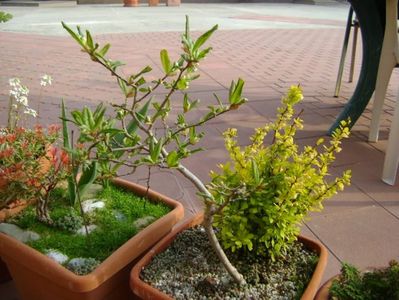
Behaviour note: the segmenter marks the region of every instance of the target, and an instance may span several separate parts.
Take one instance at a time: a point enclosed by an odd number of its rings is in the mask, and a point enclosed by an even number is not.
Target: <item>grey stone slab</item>
[[[317,216],[313,216],[307,224],[311,229],[336,256],[342,261],[350,262],[361,268],[373,266],[378,267],[386,265],[390,259],[399,259],[399,254],[397,250],[399,247],[399,236],[394,228],[398,228],[399,224],[399,219],[394,217],[381,207],[375,206],[370,206],[357,210]]]
[[[338,274],[341,266],[341,263],[327,247],[328,253],[328,260],[326,268],[322,278],[321,283],[322,284],[330,278],[335,275]],[[305,225],[304,224],[301,228],[301,235],[302,235],[313,240],[319,240],[319,238]]]
[[[364,193],[358,188],[352,184],[351,186],[347,187],[342,191],[337,194],[331,198],[324,201],[323,204],[324,208],[320,211],[310,213],[310,217],[316,217],[326,215],[333,215],[341,213],[346,213],[377,205],[377,204],[371,197]]]

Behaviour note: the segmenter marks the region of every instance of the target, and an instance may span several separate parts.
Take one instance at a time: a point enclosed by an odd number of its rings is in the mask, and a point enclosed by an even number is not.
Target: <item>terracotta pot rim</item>
[[[131,259],[129,255],[129,250],[133,247],[142,250],[145,244],[141,242],[148,234],[168,224],[173,220],[174,223],[182,217],[184,213],[184,208],[182,204],[168,197],[149,189],[147,196],[151,201],[161,201],[173,209],[168,213],[151,224],[133,236],[101,263],[94,271],[87,275],[80,276],[75,274],[40,252],[0,232],[0,254],[4,261],[15,259],[4,253],[17,253],[22,251],[27,254],[22,257],[18,257],[18,262],[24,264],[27,269],[36,272],[38,268],[46,271],[40,275],[53,281],[58,277],[57,285],[79,292],[87,292],[96,288],[127,265]],[[124,187],[132,191],[141,196],[146,195],[147,189],[144,187],[129,181],[118,178],[111,181],[117,185]],[[35,261],[34,265],[29,263],[29,261]]]
[[[182,223],[174,227],[172,231],[163,238],[146,253],[136,264],[133,268],[130,275],[130,286],[134,294],[145,299],[172,300],[174,299],[169,296],[140,279],[140,274],[143,268],[150,263],[154,256],[164,251],[173,241],[178,233],[188,228],[202,223],[204,215],[202,211]],[[298,240],[308,248],[313,249],[319,254],[319,261],[307,286],[300,300],[313,300],[319,288],[328,260],[328,250],[319,242],[299,235]]]
[[[339,278],[340,274],[336,274],[327,280],[319,289],[316,295],[315,296],[314,300],[328,300],[329,298],[329,290],[331,286],[333,281],[338,278]]]

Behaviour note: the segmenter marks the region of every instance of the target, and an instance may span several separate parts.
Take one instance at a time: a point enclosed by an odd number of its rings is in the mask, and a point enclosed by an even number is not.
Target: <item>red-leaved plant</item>
[[[13,130],[7,128],[1,129],[0,134],[0,208],[5,207],[15,200],[31,200],[36,201],[37,218],[41,221],[52,224],[48,211],[48,207],[51,191],[53,191],[59,181],[65,179],[70,168],[70,161],[67,153],[56,146],[56,142],[59,138],[59,126],[55,125],[51,125],[46,129],[38,125],[33,129],[26,129],[18,127]]]

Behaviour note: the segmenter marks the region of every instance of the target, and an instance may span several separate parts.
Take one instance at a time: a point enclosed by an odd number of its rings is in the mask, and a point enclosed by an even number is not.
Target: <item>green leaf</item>
[[[75,124],[79,126],[83,124],[84,122],[83,118],[83,114],[79,111],[75,111],[71,112],[71,114]]]
[[[86,30],[86,40],[87,46],[91,49],[95,48],[94,47],[94,45],[92,37],[89,31],[90,30]]]
[[[84,49],[85,47],[85,45],[82,40],[81,37],[77,34],[69,27],[63,22],[61,22],[64,29],[70,34],[72,38],[76,40]]]
[[[259,184],[260,180],[260,178],[258,166],[255,160],[251,160],[252,171],[254,178],[256,184]]]
[[[154,137],[151,137],[150,143],[149,146],[150,146],[149,148],[150,156],[152,163],[156,163],[158,160],[163,146],[163,142],[162,138],[157,142]]]
[[[109,64],[110,68],[114,71],[119,67],[125,65],[123,62],[119,61],[109,61]]]
[[[160,57],[164,72],[166,73],[164,74],[168,74],[170,73],[172,68],[170,67],[172,66],[171,63],[168,53],[166,49],[162,49],[160,53]]]
[[[108,134],[115,135],[120,133],[124,131],[123,130],[115,128],[106,128],[108,129],[103,129],[100,131],[104,134]]]
[[[108,43],[102,48],[102,49],[98,51],[98,54],[103,57],[104,56],[105,56],[108,51],[109,50],[111,45]]]
[[[95,125],[95,123],[93,113],[89,108],[85,108],[86,113],[87,117],[87,122],[86,124],[88,125],[90,129],[94,129]]]
[[[199,139],[196,133],[196,130],[194,126],[189,128],[189,140],[190,144],[194,145],[195,144],[197,143]]]
[[[191,106],[188,96],[188,94],[186,93],[184,94],[183,103],[183,107],[184,113],[186,113],[190,110]]]
[[[93,161],[88,168],[84,169],[80,178],[78,182],[78,187],[81,198],[82,197],[89,186],[94,182],[97,177],[98,171],[98,163],[95,161]]]
[[[166,160],[168,167],[173,168],[178,166],[179,158],[179,156],[177,152],[175,151],[173,151],[169,153],[166,159]]]
[[[67,122],[66,115],[66,110],[64,100],[62,99],[61,111],[61,115],[63,131],[63,145],[66,150],[72,150],[72,146],[70,140]],[[78,169],[79,168],[75,166],[73,171],[71,175],[67,178],[68,186],[68,196],[72,205],[74,205],[76,198],[76,189],[75,182],[72,177],[72,176],[76,176]]]
[[[195,42],[193,47],[193,51],[195,51],[199,49],[211,36],[218,28],[218,25],[215,25],[209,30],[200,36]]]
[[[136,82],[137,83],[135,83],[137,87],[138,87],[146,83],[146,79],[145,81],[144,77],[140,77]]]
[[[150,100],[145,103],[145,104],[136,115],[138,120],[141,122],[143,122],[147,114],[151,99]],[[114,148],[119,147],[123,142],[124,137],[125,139],[125,134],[123,133],[118,133],[114,138],[112,143],[111,141],[111,147]],[[136,121],[136,119],[132,118],[132,119],[128,124],[126,127],[127,132],[132,135],[136,132],[138,128],[138,124]],[[116,157],[119,158],[123,155],[124,151],[119,151],[115,152]]]
[[[97,107],[95,112],[94,113],[94,128],[97,129],[101,127],[101,126],[104,122],[104,118],[105,110],[106,110],[102,103],[100,103]]]
[[[147,66],[144,68],[138,73],[130,76],[129,82],[130,82],[137,78],[143,74],[147,73],[151,71],[152,71],[152,67],[148,66]]]
[[[241,96],[242,94],[243,87],[245,82],[240,78],[239,79],[236,85],[234,81],[233,80],[230,87],[229,96],[229,103],[233,105],[235,104],[239,104],[242,98]]]
[[[117,78],[117,81],[119,86],[125,97],[126,97],[128,93],[127,86],[124,80],[123,80],[119,78]]]
[[[66,110],[64,101],[62,98],[61,109],[61,116],[63,131],[63,144],[66,149],[71,149],[71,145],[69,135],[67,121],[66,114]]]
[[[176,85],[177,89],[182,90],[184,90],[188,88],[188,82],[185,78],[181,78],[177,83]]]
[[[207,48],[203,50],[198,54],[197,59],[200,59],[198,60],[205,58],[208,54],[208,53],[214,48],[210,47],[208,48]]]

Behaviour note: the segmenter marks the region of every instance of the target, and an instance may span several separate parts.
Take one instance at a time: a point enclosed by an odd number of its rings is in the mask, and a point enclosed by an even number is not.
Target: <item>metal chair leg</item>
[[[354,28],[354,32],[352,48],[352,52],[350,68],[349,78],[348,82],[350,83],[353,82],[354,70],[356,54],[357,42],[358,33],[359,29],[359,23],[356,17],[353,23]]]
[[[341,85],[342,78],[345,60],[346,55],[348,46],[351,28],[352,24],[353,13],[353,9],[351,6],[349,12],[348,16],[346,29],[345,34],[343,47],[342,49],[340,62],[337,79],[335,89],[334,97],[338,97]]]

